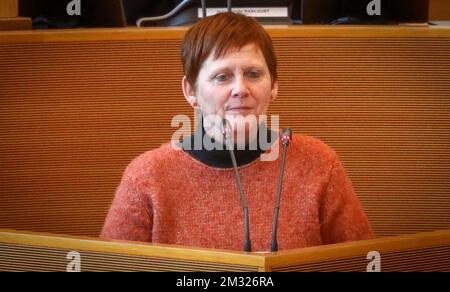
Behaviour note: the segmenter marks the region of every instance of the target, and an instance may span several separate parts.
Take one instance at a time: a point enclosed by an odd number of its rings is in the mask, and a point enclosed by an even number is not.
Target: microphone
[[[247,204],[245,196],[240,179],[240,175],[239,173],[233,148],[234,148],[234,145],[231,145],[231,139],[232,129],[230,124],[227,119],[222,119],[222,132],[225,139],[225,145],[229,150],[232,162],[238,188],[239,191],[244,214],[244,251],[251,252],[251,246],[249,230],[249,217]]]
[[[205,0],[203,0],[201,1],[202,11],[202,15],[204,19],[206,16],[206,5]],[[229,0],[227,2],[227,11],[230,12],[231,12],[232,6],[232,2],[233,1]]]
[[[202,11],[202,15],[204,19],[206,16],[206,5],[205,0],[203,0],[201,1]]]
[[[278,181],[277,195],[275,209],[274,207],[273,226],[272,235],[271,252],[278,251],[277,232],[278,217],[280,202],[282,186],[283,180],[284,168],[286,157],[287,147],[292,139],[292,130],[289,128],[282,128],[281,139],[283,149],[282,150],[282,157],[279,174]]]

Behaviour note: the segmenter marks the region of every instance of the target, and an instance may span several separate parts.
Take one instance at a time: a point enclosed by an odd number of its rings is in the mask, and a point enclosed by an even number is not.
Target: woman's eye
[[[249,71],[248,73],[247,71],[247,76],[252,79],[256,79],[260,77],[261,76],[260,72],[256,71]]]
[[[223,82],[227,80],[228,79],[228,75],[224,73],[225,74],[220,74],[215,77],[215,80],[218,82]]]

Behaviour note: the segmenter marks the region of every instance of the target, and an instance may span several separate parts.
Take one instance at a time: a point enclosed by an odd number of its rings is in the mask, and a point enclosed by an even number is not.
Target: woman
[[[258,117],[265,114],[269,105],[276,97],[278,92],[276,60],[270,37],[255,19],[232,13],[222,13],[201,20],[188,31],[183,39],[181,54],[185,75],[182,82],[183,92],[188,103],[202,115],[204,123],[193,136],[182,143],[183,151],[169,143],[157,149],[145,153],[134,159],[126,169],[107,217],[101,234],[102,238],[142,241],[200,247],[241,250],[244,239],[244,228],[242,207],[228,150],[184,147],[197,138],[210,138],[217,146],[225,143],[218,123],[205,123],[211,115],[237,121],[237,117]],[[372,231],[350,182],[335,152],[322,142],[312,137],[295,135],[288,149],[278,223],[278,245],[280,250],[372,238]],[[244,137],[245,150],[234,150],[245,195],[247,200],[252,251],[265,251],[270,249],[272,233],[272,222],[280,160],[264,161],[259,157],[269,149],[258,144],[260,134],[266,131],[263,123],[249,123],[244,126],[233,123],[231,127],[232,137]],[[256,150],[249,147],[255,140]]]

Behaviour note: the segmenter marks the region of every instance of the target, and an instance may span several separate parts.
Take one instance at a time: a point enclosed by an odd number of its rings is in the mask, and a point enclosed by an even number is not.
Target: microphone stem
[[[205,1],[207,0],[202,0],[201,2],[202,10],[202,15],[204,19],[206,16],[206,5]]]
[[[249,230],[249,219],[247,203],[245,197],[240,179],[240,175],[238,170],[236,161],[233,149],[229,150],[233,166],[235,172],[236,182],[238,186],[239,191],[244,213],[244,232],[245,237],[244,244],[244,251],[250,252],[251,250],[251,246]]]
[[[278,251],[277,234],[278,213],[279,213],[280,202],[282,187],[284,172],[285,161],[286,159],[287,144],[283,143],[282,158],[280,167],[278,184],[277,191],[277,195],[275,207],[274,212],[273,220],[272,241],[271,250],[272,252],[277,251]]]

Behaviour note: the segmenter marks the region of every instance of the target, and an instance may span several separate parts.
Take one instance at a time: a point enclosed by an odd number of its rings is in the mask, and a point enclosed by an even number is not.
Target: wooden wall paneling
[[[183,73],[179,59],[179,42],[184,29],[170,30],[166,35],[160,30],[97,30],[87,33],[80,30],[52,33],[0,33],[0,193],[0,227],[68,234],[98,236],[116,187],[127,164],[136,156],[169,140],[175,129],[170,127],[171,117],[176,114],[193,115],[183,97],[180,84]],[[409,28],[332,28],[314,27],[305,28],[270,28],[279,60],[280,95],[270,109],[270,114],[281,114],[281,126],[291,126],[295,133],[312,135],[322,139],[336,150],[349,174],[377,235],[386,236],[450,228],[450,33],[449,29]]]

